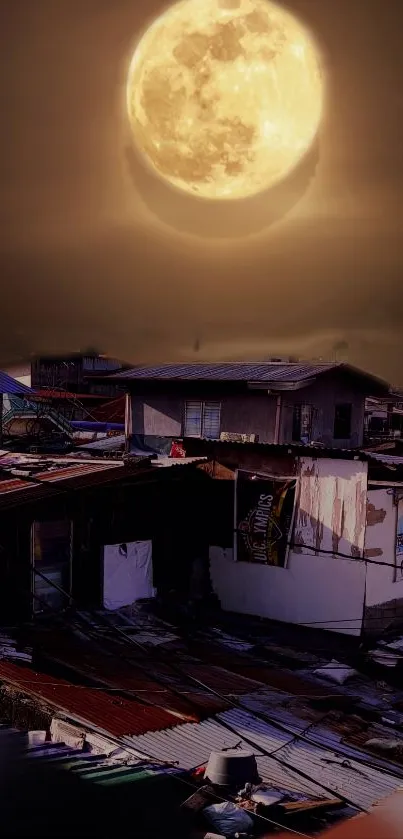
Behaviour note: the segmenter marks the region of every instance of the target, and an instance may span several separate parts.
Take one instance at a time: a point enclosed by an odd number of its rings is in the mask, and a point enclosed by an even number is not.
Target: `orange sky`
[[[185,203],[129,167],[122,99],[126,70],[135,40],[146,23],[145,8],[151,18],[164,4],[134,0],[86,0],[82,2],[39,0],[23,4],[0,0],[2,72],[0,84],[4,128],[0,137],[2,322],[0,357],[5,362],[33,351],[75,350],[91,344],[132,361],[248,357],[279,353],[329,356],[338,339],[349,342],[349,360],[403,385],[400,367],[402,299],[400,287],[403,266],[401,197],[403,184],[403,115],[401,29],[403,8],[399,0],[308,0],[290,0],[288,7],[313,28],[324,49],[329,83],[326,117],[321,131],[318,160],[271,201],[265,196],[246,209],[211,211]],[[291,205],[289,214],[267,229],[267,224]],[[200,347],[197,355],[193,348],[197,337]]]

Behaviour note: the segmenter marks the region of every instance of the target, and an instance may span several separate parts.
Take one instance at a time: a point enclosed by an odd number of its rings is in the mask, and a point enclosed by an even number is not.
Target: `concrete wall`
[[[247,393],[243,395],[216,393],[205,390],[196,395],[182,396],[177,395],[133,394],[132,399],[132,434],[155,436],[181,436],[183,432],[183,424],[186,398],[204,401],[221,401],[221,432],[259,435],[260,441],[273,442],[274,438],[276,399],[264,393]]]
[[[290,550],[287,567],[282,568],[245,562],[234,562],[233,549],[210,547],[210,565],[212,584],[224,610],[249,614],[291,623],[300,623],[358,636],[362,626],[365,584],[365,564],[352,557],[363,555],[365,527],[365,496],[367,477],[367,466],[363,462],[304,458],[300,465],[300,487],[295,520],[295,541],[305,546]],[[332,550],[351,556],[351,560],[324,553],[315,553],[315,549]]]
[[[132,395],[132,426],[131,433],[134,434],[154,436],[180,437],[182,433],[183,413],[183,401],[174,396],[164,395],[136,395]]]
[[[277,398],[266,391],[247,391],[246,387],[236,392],[224,383],[211,389],[202,383],[192,384],[190,390],[186,383],[173,391],[169,384],[161,382],[160,387],[132,393],[132,434],[154,436],[181,436],[183,432],[184,409],[186,400],[221,401],[221,432],[258,435],[260,442],[274,443]],[[292,441],[292,422],[294,405],[302,403],[314,405],[313,439],[330,447],[344,448],[357,447],[362,444],[365,406],[365,393],[361,392],[356,381],[341,373],[336,373],[320,379],[312,385],[296,392],[283,392],[282,399],[280,442],[287,443]],[[352,437],[342,440],[333,440],[335,404],[344,402],[352,404]]]
[[[403,580],[395,565],[396,534],[397,526],[397,507],[394,501],[394,494],[392,489],[373,489],[368,492],[367,524],[365,542],[365,554],[368,559],[366,593],[366,603],[364,627],[367,632],[378,634],[395,622],[403,622]],[[374,560],[380,562],[385,562],[391,564],[384,566],[375,564]]]

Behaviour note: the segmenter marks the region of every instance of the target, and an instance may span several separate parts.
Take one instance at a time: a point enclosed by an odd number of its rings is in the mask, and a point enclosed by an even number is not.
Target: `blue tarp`
[[[20,382],[11,377],[6,373],[0,370],[0,394],[32,394],[35,392],[33,390]]]
[[[106,423],[90,421],[81,421],[75,420],[70,423],[72,428],[78,430],[93,432],[103,433],[107,433],[110,431],[123,431],[124,433],[125,428],[124,424],[114,423]]]

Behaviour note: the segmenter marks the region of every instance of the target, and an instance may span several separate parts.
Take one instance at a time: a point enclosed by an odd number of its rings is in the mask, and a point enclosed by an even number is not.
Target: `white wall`
[[[365,577],[365,565],[354,561],[345,561],[332,558],[321,558],[310,555],[290,553],[288,567],[284,569],[250,563],[234,563],[232,550],[211,547],[210,554],[212,584],[224,610],[259,616],[290,623],[302,623],[358,636],[361,630]]]
[[[287,568],[282,568],[245,562],[233,562],[233,551],[210,547],[210,563],[212,584],[224,610],[249,614],[292,623],[302,623],[354,635],[360,634],[362,624],[365,584],[365,564],[354,559],[344,559],[324,554],[315,554],[309,545],[350,555],[355,552],[362,556],[364,549],[365,521],[365,499],[367,479],[367,465],[358,461],[304,458],[300,464],[300,493],[296,514],[294,541],[304,542],[305,548],[290,551]]]
[[[367,525],[365,541],[365,548],[368,561],[366,596],[366,606],[372,606],[382,604],[398,598],[403,598],[403,578],[396,582],[395,559],[396,529],[397,523],[397,508],[394,503],[393,491],[385,489],[368,491],[368,504],[372,504],[375,509],[373,516],[376,523]],[[370,562],[371,559],[389,563],[394,567],[376,565]],[[382,511],[386,514],[384,518]]]

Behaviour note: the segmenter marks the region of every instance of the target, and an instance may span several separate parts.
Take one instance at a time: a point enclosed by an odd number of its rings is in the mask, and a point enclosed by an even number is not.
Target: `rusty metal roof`
[[[184,720],[196,721],[228,707],[228,703],[193,685],[186,684],[186,680],[174,681],[168,667],[168,678],[163,666],[159,668],[157,663],[145,662],[141,656],[136,662],[129,645],[126,650],[126,655],[131,655],[131,661],[118,659],[122,649],[109,646],[106,638],[104,638],[104,651],[87,641],[83,643],[70,634],[59,632],[53,632],[42,639],[41,648],[49,659],[82,676],[89,677],[96,682],[125,694],[129,692],[148,704],[158,706]],[[147,663],[147,672],[143,669]]]
[[[181,668],[183,673],[202,682],[205,686],[225,696],[231,696],[245,694],[257,689],[262,683],[247,675],[242,675],[217,666],[203,663],[191,663],[181,662]]]
[[[62,458],[15,454],[0,455],[0,506],[28,501],[35,500],[66,488],[74,488],[87,487],[121,479],[125,475],[134,473],[128,469],[122,461],[113,461],[97,460],[87,461]],[[142,464],[150,463],[148,458],[142,458]]]
[[[115,694],[111,695],[104,691],[70,683],[66,681],[10,662],[0,661],[0,680],[13,685],[24,693],[40,699],[68,715],[92,725],[114,737],[139,734],[169,727],[175,723],[175,716],[164,709],[143,705],[138,701],[124,698]]]

